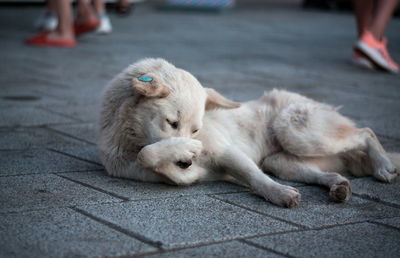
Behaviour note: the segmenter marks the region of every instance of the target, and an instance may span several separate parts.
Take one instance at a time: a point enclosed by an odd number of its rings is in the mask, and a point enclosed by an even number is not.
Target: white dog
[[[276,90],[267,93],[259,99],[241,104],[227,99],[211,89],[203,88],[199,82],[189,73],[176,67],[162,59],[145,59],[130,66],[112,80],[105,91],[99,127],[98,146],[104,164],[109,175],[151,182],[163,182],[181,185],[187,185],[204,180],[226,180],[248,186],[255,192],[274,204],[287,207],[296,207],[300,199],[299,191],[293,187],[280,184],[274,181],[262,171],[269,172],[278,177],[283,179],[322,185],[328,187],[333,200],[341,202],[350,199],[351,190],[349,181],[339,173],[349,172],[356,176],[371,175],[384,182],[391,182],[397,176],[396,169],[390,159],[400,164],[385,152],[372,130],[367,128],[359,129],[349,119],[342,116],[333,108],[294,93]]]

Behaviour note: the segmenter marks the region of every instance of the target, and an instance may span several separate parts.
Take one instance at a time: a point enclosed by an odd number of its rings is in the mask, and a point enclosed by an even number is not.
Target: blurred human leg
[[[74,27],[76,37],[77,36],[94,30],[100,25],[100,21],[98,18],[94,8],[93,8],[88,0],[78,0],[77,13],[77,14]]]
[[[358,37],[362,37],[361,36],[364,31],[364,30],[368,29],[372,21],[373,16],[374,0],[355,0],[354,3],[354,8],[356,19],[357,27]]]
[[[381,0],[376,2],[376,5],[373,20],[371,24],[370,25],[370,30],[371,32],[377,40],[382,41],[384,34],[384,33],[396,7],[398,2],[398,0]]]
[[[365,1],[359,0],[355,0],[355,9],[359,39],[355,47],[356,51],[353,57],[353,60],[360,60],[365,57],[376,66],[384,70],[395,73],[399,73],[399,66],[391,57],[387,48],[387,39],[383,36],[389,21],[397,4],[398,0],[382,0],[373,2],[369,0]]]
[[[358,39],[360,39],[364,31],[368,30],[370,25],[372,21],[373,16],[374,0],[354,0],[354,10],[356,19],[357,29],[357,35]],[[374,69],[375,68],[373,64],[362,52],[355,48],[353,53],[352,60],[356,65],[370,69]]]
[[[97,33],[103,34],[107,34],[111,32],[112,30],[112,26],[109,18],[107,14],[106,15],[106,10],[104,0],[93,0],[93,4],[96,14],[97,12],[98,17],[100,20],[100,24],[98,28],[96,30]]]
[[[46,5],[46,11],[39,17],[35,23],[34,27],[37,29],[50,31],[55,29],[56,28],[58,23],[58,19],[56,13],[56,0],[47,0]]]
[[[30,38],[25,42],[28,44],[34,46],[44,46],[67,47],[72,47],[76,45],[75,37],[73,27],[72,9],[70,0],[57,0],[55,5],[55,9],[58,17],[58,24],[55,30],[48,32],[41,33]]]
[[[131,12],[132,6],[131,8],[131,4],[129,0],[117,0],[116,6],[116,10],[118,14],[123,15],[127,15]]]

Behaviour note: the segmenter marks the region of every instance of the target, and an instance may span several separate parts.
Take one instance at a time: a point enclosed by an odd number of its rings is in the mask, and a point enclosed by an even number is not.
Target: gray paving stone
[[[101,169],[101,166],[93,164],[69,157],[52,151],[40,149],[36,149],[34,150],[1,151],[0,152],[0,176],[11,175],[28,174],[49,173],[53,173],[73,171],[86,171],[90,170]]]
[[[95,144],[96,142],[96,125],[95,123],[91,123],[89,124],[79,124],[63,125],[49,126],[52,128],[63,133],[88,141]]]
[[[155,250],[157,249],[106,226],[70,209],[52,209],[54,210],[37,211],[33,211],[16,214],[3,214],[0,219],[0,238],[2,242],[0,250],[0,257],[94,257],[115,256],[141,253]]]
[[[397,257],[400,252],[400,245],[397,243],[400,236],[400,230],[390,229],[383,226],[367,223],[361,224],[349,225],[325,229],[273,235],[247,240],[249,241],[285,254],[295,257],[388,257]]]
[[[374,222],[376,222],[388,225],[400,229],[400,217],[395,217],[393,218],[389,218],[377,220],[374,220]]]
[[[290,209],[281,208],[264,201],[262,198],[249,193],[227,194],[217,195],[217,198],[228,201],[235,204],[240,205],[259,212],[284,219],[284,220],[303,225],[310,228],[323,226],[365,221],[369,219],[395,216],[400,214],[400,209],[389,207],[381,204],[366,200],[353,196],[349,202],[345,203],[334,203],[329,198],[327,190],[312,186],[298,188],[302,195],[302,199],[298,208]]]
[[[193,197],[186,197],[139,201],[114,204],[106,204],[99,206],[88,206],[78,207],[97,217],[127,229],[132,232],[136,232],[149,239],[161,242],[163,247],[167,248],[204,243],[211,243],[215,241],[228,240],[240,237],[255,236],[255,235],[296,229],[295,226],[236,207],[205,196],[197,196]]]
[[[94,107],[98,107],[101,100],[101,95],[103,87],[113,78],[115,74],[110,74],[106,77],[92,71],[92,76],[89,77],[85,75],[84,77],[78,75],[81,71],[77,71],[77,78],[70,79],[68,83],[63,85],[59,85],[62,87],[53,87],[49,86],[50,83],[43,84],[37,88],[38,92],[39,92],[43,95],[59,100],[59,103],[44,103],[40,106],[44,108],[52,109],[53,105],[56,108],[55,111],[60,111],[60,107],[67,107],[73,105],[77,105],[81,106],[89,105]],[[79,83],[84,86],[78,90],[72,86]],[[56,78],[51,81],[54,82],[57,80]],[[83,67],[82,67],[82,69],[88,69]],[[67,110],[65,108],[62,112]]]
[[[227,183],[219,182],[206,182],[204,183],[186,187],[180,186],[173,186],[165,184],[157,184],[141,182],[125,179],[114,178],[107,175],[105,171],[100,172],[72,173],[63,174],[65,177],[85,183],[118,195],[130,200],[154,199],[158,198],[173,197],[196,195],[201,195],[218,193],[237,192],[248,191],[245,188]]]
[[[233,242],[228,242],[192,248],[169,252],[153,254],[154,255],[144,255],[144,257],[173,257],[177,258],[196,257],[259,257],[285,257],[269,251],[255,247],[245,243],[237,241],[231,241]]]
[[[17,176],[1,177],[0,184],[0,212],[14,212],[28,210],[33,210],[58,207],[64,207],[82,204],[104,203],[120,201],[121,200],[103,193],[75,183],[55,175],[49,174],[48,175],[41,174],[37,175],[31,175]]]
[[[63,153],[86,160],[92,162],[96,163],[102,167],[103,168],[102,162],[98,154],[97,148],[95,145],[91,144],[82,144],[82,146],[71,146],[67,147],[63,146],[57,146],[53,149],[55,149],[62,152]]]
[[[39,92],[30,84],[29,88],[16,86],[15,81],[9,84],[2,82],[2,90],[0,93],[0,107],[32,107],[41,105],[60,104],[61,101],[44,95]],[[12,85],[12,87],[7,87],[8,85]],[[23,82],[22,85],[26,85]]]
[[[397,117],[395,118],[388,119],[388,117],[392,117],[392,113],[390,113],[390,111],[385,115],[383,115],[379,117],[373,118],[374,117],[368,118],[366,118],[358,121],[358,125],[361,127],[368,127],[372,129],[378,134],[391,137],[396,139],[397,144],[396,148],[394,148],[388,149],[392,151],[399,152],[400,148],[398,144],[400,137],[399,130],[400,132],[400,122]],[[394,109],[390,109],[393,110],[398,110],[398,108]]]
[[[4,130],[0,130],[0,149],[5,150],[25,149],[32,148],[54,148],[58,150],[61,150],[65,148],[74,148],[78,149],[88,145],[85,143],[72,138],[67,137],[48,130],[43,128],[36,128],[32,129],[24,128],[16,129],[12,131]]]
[[[28,126],[37,126],[49,124],[60,123],[74,122],[74,120],[68,118],[53,114],[44,110],[32,107],[2,107],[2,111],[0,114],[0,126],[3,127]]]
[[[43,110],[44,109],[56,114],[59,114],[74,118],[78,121],[87,122],[95,122],[98,120],[100,112],[99,104],[99,100],[97,103],[76,103],[73,105],[67,104],[69,105],[49,105],[43,106]]]
[[[384,148],[387,152],[400,152],[400,140],[383,136],[382,135],[378,135],[378,138],[380,142]]]
[[[364,178],[359,178],[351,180],[352,188],[353,192],[359,195],[368,197],[373,199],[382,201],[393,204],[400,207],[400,179],[396,178],[395,182],[389,184],[380,182],[371,177],[366,177]]]

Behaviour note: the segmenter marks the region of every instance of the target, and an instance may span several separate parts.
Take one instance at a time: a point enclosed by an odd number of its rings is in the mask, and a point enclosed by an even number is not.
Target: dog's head
[[[145,134],[145,138],[150,142],[155,142],[168,137],[174,136],[191,138],[195,136],[202,127],[202,122],[205,111],[217,108],[237,108],[240,104],[227,99],[212,89],[203,88],[196,78],[188,72],[177,68],[163,59],[144,59],[132,65],[125,70],[125,79],[129,78],[135,101],[135,107],[130,109],[126,114],[128,119],[134,119],[134,127],[142,127],[139,131]],[[139,128],[133,128],[137,133]]]

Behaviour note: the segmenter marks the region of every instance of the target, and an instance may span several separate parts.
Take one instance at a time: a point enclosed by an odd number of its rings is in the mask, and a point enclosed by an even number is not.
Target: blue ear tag
[[[139,77],[138,80],[144,82],[149,82],[153,81],[153,78],[152,77],[142,76],[144,77]]]

